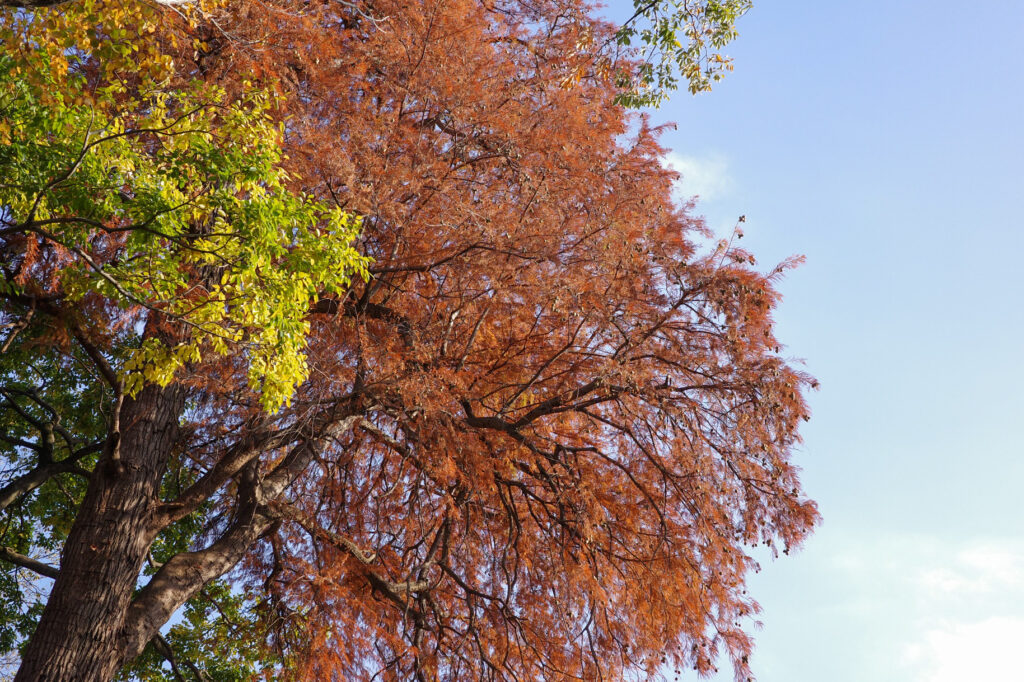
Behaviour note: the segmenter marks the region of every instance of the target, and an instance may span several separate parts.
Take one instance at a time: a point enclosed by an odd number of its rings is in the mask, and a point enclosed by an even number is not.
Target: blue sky
[[[651,117],[679,126],[662,137],[672,161],[684,174],[679,193],[701,195],[700,209],[717,232],[728,233],[739,214],[747,215],[745,244],[766,267],[795,253],[808,259],[781,284],[785,299],[777,315],[780,338],[821,382],[798,458],[809,494],[819,501],[825,522],[800,554],[766,562],[750,587],[764,608],[753,664],[760,682],[961,682],[968,680],[1024,680],[1016,655],[1024,638],[1024,449],[1024,362],[1024,266],[1024,133],[1024,3],[1018,0],[847,2],[836,0],[757,0],[739,25],[741,36],[729,49],[737,69],[709,95],[678,94]],[[608,12],[614,16],[631,3],[614,0]],[[733,677],[725,662],[720,681]]]

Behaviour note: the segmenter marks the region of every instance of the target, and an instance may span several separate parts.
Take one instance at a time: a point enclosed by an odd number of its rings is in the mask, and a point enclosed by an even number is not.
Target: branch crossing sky
[[[651,118],[679,125],[661,138],[672,151],[665,160],[684,173],[679,196],[702,195],[699,207],[720,237],[729,234],[739,215],[746,215],[744,244],[765,268],[795,253],[808,258],[780,287],[785,297],[778,315],[779,336],[820,381],[800,458],[807,489],[819,502],[825,522],[801,553],[764,562],[750,589],[765,608],[753,663],[759,682],[963,682],[967,680],[1024,680],[1018,657],[1024,634],[1024,440],[1024,278],[1024,132],[1024,4],[1018,0],[850,2],[811,0],[761,0],[739,24],[740,38],[728,48],[737,68],[708,95],[678,93]],[[606,11],[613,17],[628,9],[626,0],[615,0]],[[727,661],[715,681],[733,679]]]

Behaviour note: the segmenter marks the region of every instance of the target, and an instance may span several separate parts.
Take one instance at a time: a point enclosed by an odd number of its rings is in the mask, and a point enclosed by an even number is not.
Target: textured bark
[[[173,387],[162,389],[152,385],[145,388],[135,400],[127,399],[121,413],[120,462],[100,463],[92,475],[87,493],[64,550],[60,570],[36,631],[28,643],[16,681],[106,681],[112,678],[124,660],[122,632],[126,612],[151,541],[150,518],[158,498],[159,485],[178,431],[178,420],[184,404],[184,391]]]

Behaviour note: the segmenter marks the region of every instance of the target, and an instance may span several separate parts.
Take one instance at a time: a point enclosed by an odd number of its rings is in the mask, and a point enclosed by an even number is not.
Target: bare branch
[[[0,559],[32,571],[47,578],[56,579],[60,572],[59,568],[50,565],[19,553],[7,547],[0,547]]]
[[[25,474],[15,479],[0,489],[0,511],[5,509],[20,497],[34,490],[56,475],[63,473],[74,473],[88,477],[88,472],[81,468],[78,463],[82,458],[102,450],[104,442],[97,442],[81,448],[65,459],[47,464],[41,464]]]

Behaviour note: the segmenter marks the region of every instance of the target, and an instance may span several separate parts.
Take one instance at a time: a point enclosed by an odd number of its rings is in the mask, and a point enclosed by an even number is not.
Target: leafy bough
[[[18,238],[34,242],[5,286],[14,289],[28,282],[33,268],[47,268],[47,261],[31,262],[44,242],[75,264],[62,270],[55,286],[72,302],[94,294],[140,312],[137,323],[153,313],[179,322],[177,335],[150,335],[125,352],[117,371],[126,394],[135,395],[147,381],[167,385],[179,368],[208,354],[245,356],[250,387],[259,390],[263,407],[272,412],[288,403],[294,390],[308,375],[304,350],[309,327],[306,317],[311,299],[321,293],[340,294],[347,290],[353,277],[368,277],[368,259],[352,247],[361,227],[359,218],[288,188],[289,176],[281,166],[280,132],[268,115],[273,97],[257,88],[238,101],[229,101],[222,90],[198,85],[170,96],[165,92],[133,93],[120,83],[91,91],[84,76],[53,71],[44,56],[40,70],[27,79],[12,58],[0,60],[0,100],[5,122],[0,129],[0,165],[8,171],[0,190],[0,236],[9,243]]]

